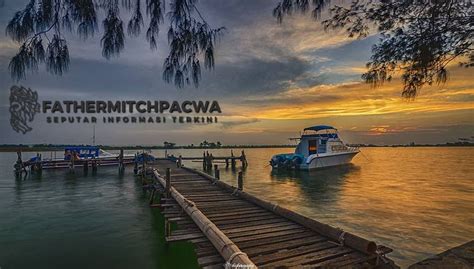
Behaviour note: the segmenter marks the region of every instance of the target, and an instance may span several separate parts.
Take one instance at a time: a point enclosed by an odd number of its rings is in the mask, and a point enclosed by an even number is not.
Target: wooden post
[[[231,150],[231,168],[234,169],[235,169],[236,165],[236,162],[234,158],[233,150]]]
[[[146,158],[145,151],[144,149],[142,154],[143,158],[142,171],[142,178],[145,178],[146,174]]]
[[[39,168],[39,172],[42,173],[43,169],[42,154],[38,155],[40,156]]]
[[[209,157],[208,168],[209,171],[211,171],[213,166],[213,157],[212,152]]]
[[[165,148],[165,158],[168,158],[167,148],[166,150]]]
[[[229,166],[229,159],[227,158],[225,159],[226,167],[227,169]]]
[[[37,153],[36,156],[35,162],[32,166],[34,172],[40,174],[42,173],[42,158],[41,154]]]
[[[88,160],[86,160],[88,159],[84,160],[83,165],[83,169],[84,173],[87,173],[88,171]]]
[[[218,168],[218,166],[216,163],[214,166],[214,177],[218,179],[220,179],[220,172]]]
[[[166,177],[165,192],[168,199],[170,196],[171,180],[171,170],[172,169],[168,168],[166,170]]]
[[[119,166],[119,174],[122,174],[124,171],[124,162],[123,164],[124,150],[122,149],[120,149],[119,159],[119,163],[118,168]]]
[[[74,168],[75,170],[75,153],[73,153],[71,154],[70,165],[70,173],[74,173],[75,172]]]
[[[246,168],[248,165],[248,161],[247,163],[246,156],[244,150],[242,150],[241,155],[241,164],[243,168]]]
[[[204,151],[203,154],[203,170],[206,170],[207,165],[206,162],[206,155]]]
[[[15,170],[15,174],[18,178],[19,177],[22,175],[24,168],[24,166],[22,160],[21,151],[17,151],[17,160],[14,166]]]
[[[97,159],[96,161],[95,157],[93,157],[92,163],[91,167],[92,165],[92,171],[93,173],[97,172]]]
[[[134,174],[137,175],[138,173],[138,155],[139,154],[135,153],[134,164]]]
[[[243,173],[244,172],[240,171],[238,173],[238,189],[242,191],[243,189]]]

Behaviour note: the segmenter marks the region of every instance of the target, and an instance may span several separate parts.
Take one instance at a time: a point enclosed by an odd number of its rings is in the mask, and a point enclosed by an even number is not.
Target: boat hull
[[[341,153],[332,155],[330,155],[310,156],[307,162],[303,164],[300,165],[300,170],[310,170],[327,167],[342,165],[350,163],[355,156],[360,152],[358,151],[354,152]]]

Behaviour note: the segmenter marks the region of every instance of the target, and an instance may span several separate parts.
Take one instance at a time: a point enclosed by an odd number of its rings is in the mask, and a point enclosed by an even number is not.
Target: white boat
[[[291,139],[299,141],[294,153],[282,154],[278,154],[273,156],[270,161],[270,165],[276,169],[291,169],[308,170],[326,167],[341,165],[350,163],[354,156],[360,152],[359,148],[347,146],[340,138],[337,129],[331,126],[323,125],[317,125],[315,126],[305,128],[301,137]]]

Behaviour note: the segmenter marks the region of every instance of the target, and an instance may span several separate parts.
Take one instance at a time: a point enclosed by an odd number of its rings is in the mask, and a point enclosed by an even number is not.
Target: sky
[[[447,83],[423,88],[415,100],[407,100],[401,97],[402,86],[399,79],[376,88],[362,82],[360,77],[371,54],[371,47],[380,38],[375,34],[361,40],[348,38],[344,31],[324,31],[320,23],[306,16],[294,16],[278,24],[271,11],[278,1],[260,0],[202,0],[198,2],[198,9],[213,27],[225,26],[226,30],[215,50],[216,65],[214,70],[203,71],[200,86],[179,89],[162,81],[162,63],[168,52],[166,37],[166,24],[162,25],[157,51],[150,50],[143,34],[136,38],[126,37],[125,48],[119,57],[108,60],[101,56],[100,39],[101,31],[93,38],[85,40],[73,35],[66,35],[71,60],[68,72],[61,76],[50,75],[41,66],[39,71],[18,82],[10,77],[8,65],[20,45],[2,34],[0,40],[0,143],[37,143],[92,144],[93,124],[45,124],[45,115],[38,115],[31,124],[33,130],[25,134],[16,133],[10,126],[9,95],[11,85],[22,85],[38,92],[41,100],[217,100],[222,110],[217,124],[96,124],[96,143],[111,145],[162,145],[165,140],[181,144],[199,144],[202,140],[219,141],[225,144],[288,144],[288,138],[298,136],[303,128],[324,123],[338,128],[347,143],[371,143],[375,144],[436,143],[454,142],[461,138],[474,136],[474,92],[473,69],[461,68],[454,64],[449,67],[450,75]],[[26,5],[24,0],[5,0],[0,10],[0,29],[4,29],[14,13]],[[128,15],[121,14],[126,22]]]

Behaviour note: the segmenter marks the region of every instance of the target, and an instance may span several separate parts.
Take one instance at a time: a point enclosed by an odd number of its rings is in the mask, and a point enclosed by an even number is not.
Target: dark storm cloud
[[[68,37],[71,54],[70,70],[61,77],[53,76],[43,71],[29,76],[26,81],[20,81],[21,84],[32,85],[38,89],[48,89],[52,95],[56,90],[58,94],[83,96],[92,95],[96,97],[119,96],[154,96],[158,95],[164,98],[180,97],[178,98],[210,97],[226,99],[252,94],[260,94],[264,95],[281,91],[285,89],[290,81],[305,74],[311,67],[310,63],[298,57],[289,55],[283,55],[281,49],[273,45],[267,40],[255,41],[258,46],[275,55],[281,55],[279,59],[274,58],[268,59],[259,55],[252,55],[252,51],[248,52],[246,56],[231,62],[227,62],[221,57],[217,56],[216,63],[216,69],[212,71],[203,71],[203,80],[198,90],[190,86],[184,89],[177,89],[172,85],[164,83],[161,78],[162,70],[162,62],[168,48],[165,42],[161,42],[157,52],[152,52],[148,50],[137,50],[137,43],[146,43],[142,39],[134,40],[127,37],[125,50],[119,58],[108,61],[100,57],[98,42],[100,35],[85,42],[73,37]],[[233,47],[226,48],[227,42],[236,43],[246,31],[252,32],[252,28],[248,28],[242,31],[234,31],[238,28],[242,29],[250,25],[256,26],[260,23],[274,23],[271,12],[276,1],[227,1],[213,0],[199,2],[199,7],[204,15],[213,26],[226,26],[228,30],[221,43],[217,48],[217,53],[223,56],[231,55],[235,52]],[[7,3],[6,11],[2,12],[2,29],[15,10],[23,7],[27,1],[20,1],[13,3]],[[10,48],[2,53],[1,64],[1,69],[7,72],[9,59],[16,53],[16,49]],[[15,82],[10,79],[6,72],[2,72],[1,88],[7,88]],[[163,30],[160,34],[161,41],[166,38]],[[159,55],[152,59],[141,55]],[[1,37],[2,41],[9,40],[5,37]],[[244,52],[246,47],[240,47]]]
[[[250,59],[234,64],[219,65],[216,70],[210,73],[206,73],[203,77],[203,82],[202,87],[205,91],[214,95],[219,93],[226,97],[243,96],[250,94],[257,94],[264,95],[279,92],[287,88],[289,83],[292,79],[305,73],[310,68],[310,64],[304,60],[294,57],[289,59],[273,60]]]

